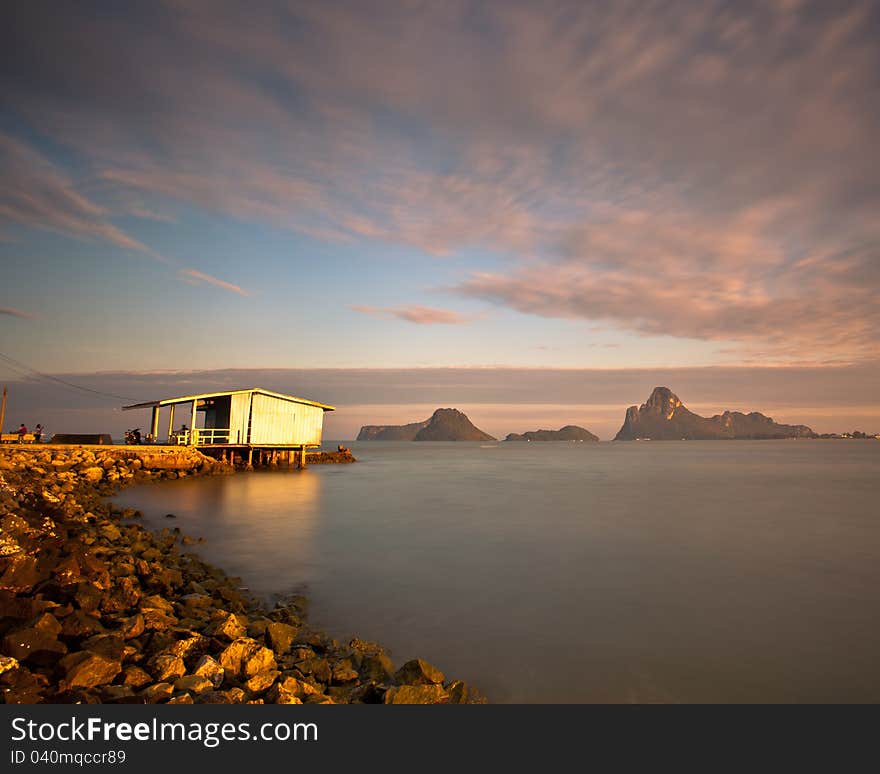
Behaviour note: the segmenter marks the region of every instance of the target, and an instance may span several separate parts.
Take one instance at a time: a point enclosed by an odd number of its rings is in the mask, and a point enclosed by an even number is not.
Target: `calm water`
[[[311,620],[341,639],[355,634],[387,644],[396,662],[418,655],[479,686],[494,702],[880,701],[880,443],[861,441],[771,441],[566,444],[508,444],[354,443],[359,464],[173,482],[131,488],[114,499],[141,508],[150,527],[176,526],[207,541],[196,549],[262,595],[303,591],[311,598]]]

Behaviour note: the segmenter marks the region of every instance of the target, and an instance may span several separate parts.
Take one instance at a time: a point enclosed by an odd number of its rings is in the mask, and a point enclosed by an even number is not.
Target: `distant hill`
[[[598,442],[599,438],[584,428],[572,425],[568,425],[556,430],[545,430],[529,431],[522,434],[512,433],[507,435],[504,441],[513,442],[537,442],[570,441]]]
[[[430,420],[398,426],[362,426],[356,440],[361,441],[414,441],[418,432],[426,427]]]
[[[430,419],[420,422],[397,426],[363,426],[357,437],[357,441],[493,441],[498,440],[474,426],[465,414],[455,409],[443,408],[436,410]]]
[[[675,394],[665,387],[656,387],[645,404],[639,407],[633,406],[627,409],[624,423],[614,440],[631,440],[640,439],[663,440],[764,439],[814,437],[813,431],[805,425],[787,425],[774,422],[771,418],[757,412],[747,414],[726,411],[722,414],[706,418],[689,411]]]

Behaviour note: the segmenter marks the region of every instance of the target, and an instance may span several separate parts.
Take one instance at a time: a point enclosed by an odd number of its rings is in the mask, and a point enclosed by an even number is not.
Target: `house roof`
[[[245,388],[247,389],[226,390],[143,402],[121,407],[124,411],[137,409],[159,407],[192,402],[196,400],[246,393],[257,393],[288,401],[321,408],[325,411],[333,411],[336,407],[294,396],[275,392],[260,388]]]

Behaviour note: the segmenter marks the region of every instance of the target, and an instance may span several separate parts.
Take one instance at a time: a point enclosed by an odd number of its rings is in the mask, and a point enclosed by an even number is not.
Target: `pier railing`
[[[239,435],[241,431],[237,431],[233,434],[230,428],[195,428],[191,430],[184,430],[173,433],[171,439],[172,443],[179,445],[192,445],[196,446],[205,445],[234,444],[240,443]]]

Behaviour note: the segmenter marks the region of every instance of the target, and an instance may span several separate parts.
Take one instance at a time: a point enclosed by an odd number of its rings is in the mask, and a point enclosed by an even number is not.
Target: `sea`
[[[343,642],[353,636],[385,644],[397,665],[417,656],[435,664],[449,676],[472,683],[494,703],[617,703],[878,702],[880,691],[880,442],[853,440],[560,443],[348,443],[359,462],[138,485],[115,495],[113,501],[140,509],[149,528],[175,527],[205,541],[189,548],[242,580],[242,585],[270,601],[293,593],[309,597],[309,621]]]

